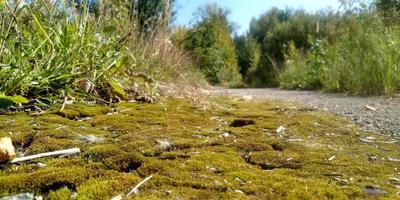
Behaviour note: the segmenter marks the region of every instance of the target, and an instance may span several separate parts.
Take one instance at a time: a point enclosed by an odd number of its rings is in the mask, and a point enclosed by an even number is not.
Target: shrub
[[[301,51],[296,49],[293,42],[289,43],[288,48],[288,52],[285,56],[287,60],[284,65],[284,69],[279,75],[279,79],[281,87],[285,89],[320,89],[323,87],[322,83],[324,75],[323,69],[326,62],[325,60],[326,58],[323,42],[320,40],[316,40],[307,54]]]
[[[400,41],[398,36],[400,33],[399,27],[386,27],[381,18],[373,13],[364,12],[356,16],[351,17],[348,22],[349,27],[348,32],[344,34],[339,42],[334,44],[327,49],[327,62],[324,72],[325,76],[323,83],[326,89],[341,92],[349,92],[355,94],[369,95],[390,94],[400,91],[400,70],[398,66],[400,62]]]

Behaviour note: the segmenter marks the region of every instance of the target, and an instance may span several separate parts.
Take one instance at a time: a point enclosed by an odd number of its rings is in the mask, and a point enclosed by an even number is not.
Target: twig
[[[148,177],[143,180],[134,187],[127,195],[128,196],[129,196],[133,193],[137,194],[139,193],[138,188],[146,182],[152,178],[152,175]]]
[[[67,101],[67,96],[65,96],[64,99],[62,106],[60,110],[60,112],[64,112],[63,111],[66,105]]]
[[[80,153],[80,149],[78,148],[70,148],[72,149],[68,149],[56,151],[44,153],[28,156],[24,157],[16,158],[11,161],[12,164],[31,160],[39,158],[54,156],[63,155],[71,155]]]

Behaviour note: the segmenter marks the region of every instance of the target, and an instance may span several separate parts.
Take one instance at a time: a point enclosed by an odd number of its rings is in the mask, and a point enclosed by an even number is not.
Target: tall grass
[[[280,76],[280,82],[282,87],[292,89],[296,88],[305,89],[323,89],[328,91],[343,92],[359,95],[372,95],[393,94],[400,91],[400,28],[397,26],[386,26],[381,17],[372,11],[366,10],[356,13],[346,14],[342,20],[344,20],[342,26],[346,30],[339,40],[331,44],[326,43],[322,43],[321,50],[319,56],[315,56],[315,51],[312,49],[302,56],[294,56],[293,63],[287,65],[285,69]],[[321,83],[316,85],[315,82]]]
[[[323,83],[327,89],[335,91],[366,95],[392,94],[400,91],[400,30],[397,26],[391,27],[386,27],[383,22],[378,16],[368,13],[362,13],[350,22],[349,31],[343,36],[341,41],[328,48],[327,55],[327,62],[325,67]],[[355,24],[353,20],[358,20]]]
[[[81,82],[95,86],[100,90],[104,89],[106,81],[111,80],[121,67],[129,63],[122,51],[123,41],[107,29],[108,25],[105,21],[94,18],[85,8],[79,13],[67,10],[72,8],[66,6],[60,9],[59,6],[40,0],[30,5],[25,5],[21,7],[17,5],[12,6],[6,2],[0,8],[0,61],[1,65],[0,78],[0,91],[7,95],[19,94],[34,97],[40,95],[45,96],[75,94],[82,92]],[[88,93],[95,91],[88,89]]]
[[[134,87],[138,92],[149,93],[155,93],[159,81],[191,79],[192,65],[185,55],[177,50],[168,41],[166,32],[156,31],[145,37],[140,33],[134,20],[130,18],[129,8],[124,5],[117,7],[113,6],[111,2],[103,2],[96,16],[90,12],[87,6],[78,7],[65,1],[54,1],[58,3],[65,2],[61,5],[44,0],[37,0],[30,4],[12,4],[5,2],[0,5],[0,93],[7,95],[22,95],[30,98],[45,97],[51,101],[65,97],[101,98],[110,101],[127,98],[123,88]]]

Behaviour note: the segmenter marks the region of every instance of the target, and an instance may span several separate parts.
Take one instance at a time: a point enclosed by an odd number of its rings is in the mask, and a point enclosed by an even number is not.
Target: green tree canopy
[[[183,45],[185,49],[190,51],[199,62],[200,68],[211,83],[215,84],[234,85],[240,84],[241,78],[237,64],[236,53],[232,37],[231,38],[232,25],[227,18],[229,11],[219,7],[215,4],[209,4],[199,10],[198,15],[199,19],[192,29],[188,31],[184,40]]]

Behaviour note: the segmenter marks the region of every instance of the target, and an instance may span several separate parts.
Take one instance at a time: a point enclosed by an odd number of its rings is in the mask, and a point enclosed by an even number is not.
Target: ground
[[[366,199],[400,199],[399,190],[400,180],[399,142],[391,137],[363,131],[348,119],[299,105],[275,101],[256,100],[248,101],[238,98],[217,97],[184,99],[168,98],[160,98],[156,104],[120,103],[112,107],[92,106],[81,104],[69,105],[62,113],[58,105],[39,116],[32,116],[27,113],[10,113],[0,116],[0,137],[6,136],[12,138],[19,155],[28,155],[69,148],[78,147],[83,152],[75,156],[43,158],[32,162],[17,164],[2,164],[0,172],[0,197],[23,192],[31,192],[49,199],[109,199],[120,194],[126,194],[137,184],[146,177],[153,177],[140,187],[137,195],[130,196],[131,199]]]
[[[216,87],[203,92],[214,95],[214,94],[232,96],[250,96],[263,99],[273,99],[292,102],[299,102],[308,106],[348,117],[350,119],[354,122],[362,126],[365,130],[378,132],[384,134],[390,135],[400,140],[400,95],[394,96],[382,96],[372,97],[352,96],[344,94],[324,93],[317,91],[302,91],[284,90],[273,88],[245,89],[232,89]],[[365,108],[368,106],[377,109],[373,111]]]

